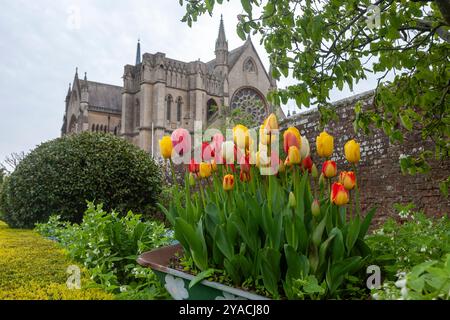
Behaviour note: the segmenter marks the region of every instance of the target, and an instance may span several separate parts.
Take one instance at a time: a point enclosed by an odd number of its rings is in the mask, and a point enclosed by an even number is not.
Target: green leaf
[[[288,266],[286,278],[287,276],[293,279],[297,279],[305,277],[309,274],[309,262],[306,256],[297,253],[291,245],[285,244],[284,249],[286,258],[287,268]]]
[[[377,209],[376,207],[373,208],[369,210],[369,211],[364,218],[362,223],[361,224],[359,232],[358,238],[363,239],[366,235],[369,228],[374,215]]]
[[[198,283],[207,278],[208,278],[214,274],[217,270],[212,268],[206,270],[201,272],[198,274],[190,281],[189,288],[190,289]]]
[[[246,14],[251,15],[252,11],[252,7],[250,1],[251,0],[241,0],[241,2],[243,9],[248,13]]]
[[[260,266],[264,284],[265,288],[276,298],[280,297],[279,296],[278,287],[278,282],[280,278],[280,261],[281,255],[279,251],[271,248],[265,248],[262,252],[261,266]]]

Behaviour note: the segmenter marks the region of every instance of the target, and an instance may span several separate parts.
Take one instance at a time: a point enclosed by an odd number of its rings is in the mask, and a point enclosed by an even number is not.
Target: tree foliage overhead
[[[273,67],[272,77],[277,78],[291,76],[296,80],[295,84],[271,93],[268,98],[275,104],[287,103],[288,99],[295,99],[299,108],[317,105],[321,115],[322,125],[336,117],[330,103],[330,90],[334,88],[343,89],[346,84],[352,91],[354,84],[374,73],[378,79],[373,106],[365,110],[357,106],[354,126],[356,131],[370,132],[373,127],[381,128],[392,141],[402,141],[405,132],[419,129],[423,140],[432,140],[437,158],[448,157],[450,145],[449,141],[450,131],[450,60],[450,0],[427,1],[383,0],[372,1],[338,0],[321,1],[279,0],[240,0],[244,13],[238,16],[237,33],[243,39],[250,33],[260,35]],[[212,14],[216,4],[223,4],[224,0],[180,0],[180,5],[185,5],[186,13],[182,20],[190,25],[201,15],[207,13]],[[411,173],[424,172],[430,169],[426,161],[434,154],[428,150],[414,157],[407,157],[402,160],[402,169]],[[374,26],[378,15],[380,23]]]

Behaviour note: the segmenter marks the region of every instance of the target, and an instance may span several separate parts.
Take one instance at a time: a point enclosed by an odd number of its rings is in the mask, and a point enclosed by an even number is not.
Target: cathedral
[[[280,107],[271,106],[266,99],[267,92],[276,88],[276,82],[271,76],[271,72],[266,71],[250,38],[241,46],[229,52],[222,17],[215,46],[215,59],[208,62],[196,61],[184,62],[168,58],[164,53],[158,52],[154,54],[146,53],[141,56],[140,43],[138,42],[135,65],[124,66],[123,87],[90,81],[85,72],[83,80],[79,78],[77,69],[72,86],[69,87],[65,102],[65,111],[62,129],[62,135],[85,131],[106,132],[121,136],[154,156],[159,154],[158,140],[170,133],[177,128],[182,127],[194,133],[194,121],[201,121],[203,129],[214,126],[226,109],[230,110],[239,109],[256,121],[261,122],[271,112],[275,112],[281,119],[285,117]]]

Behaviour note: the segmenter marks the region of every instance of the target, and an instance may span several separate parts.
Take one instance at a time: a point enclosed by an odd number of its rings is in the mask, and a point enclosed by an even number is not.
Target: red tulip
[[[347,190],[345,188],[343,184],[339,183],[333,183],[331,193],[331,202],[339,206],[347,204],[349,201],[349,194]]]
[[[308,156],[306,157],[302,160],[302,164],[303,168],[309,171],[310,173],[313,166],[313,162],[310,156]]]
[[[191,159],[191,161],[188,168],[189,168],[189,172],[191,173],[198,174],[199,172],[199,164],[195,162],[195,159]]]

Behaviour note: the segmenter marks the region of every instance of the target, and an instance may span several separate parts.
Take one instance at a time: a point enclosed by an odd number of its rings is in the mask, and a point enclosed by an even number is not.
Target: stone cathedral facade
[[[139,42],[137,47],[136,64],[124,66],[123,87],[115,86],[89,81],[86,76],[81,80],[76,72],[73,84],[67,93],[62,135],[86,131],[94,131],[109,132],[123,137],[156,157],[159,153],[158,141],[161,137],[180,127],[186,128],[193,133],[195,121],[201,121],[204,130],[218,122],[224,108],[239,108],[259,122],[273,110],[281,119],[285,117],[280,107],[270,106],[266,98],[267,93],[276,87],[276,83],[264,67],[250,37],[239,48],[229,51],[222,18],[215,46],[215,59],[208,62],[197,61],[185,62],[168,58],[164,53],[146,53],[141,56]]]

